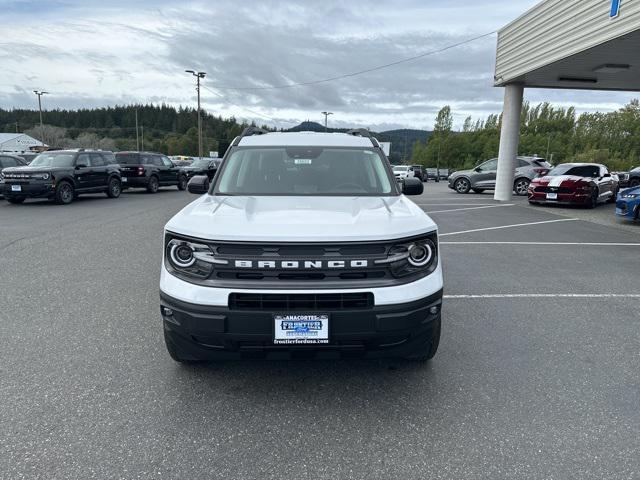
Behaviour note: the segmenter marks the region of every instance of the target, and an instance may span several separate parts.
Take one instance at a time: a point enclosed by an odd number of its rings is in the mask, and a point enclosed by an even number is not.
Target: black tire
[[[469,180],[465,178],[459,178],[461,179],[457,179],[454,183],[454,189],[457,193],[462,194],[468,194],[471,188],[471,184]]]
[[[63,205],[67,205],[73,202],[75,198],[75,193],[73,185],[67,181],[61,181],[57,186],[55,191],[54,200],[56,204]]]
[[[432,334],[431,338],[427,341],[421,349],[417,351],[413,354],[406,357],[407,360],[418,362],[427,362],[432,359],[435,355],[438,349],[441,335],[441,319],[439,318],[433,322],[435,322],[435,327]]]
[[[12,204],[20,204],[24,202],[26,198],[27,197],[5,197],[8,202]]]
[[[514,191],[517,196],[523,196],[527,195],[529,186],[531,181],[527,178],[522,177],[524,178],[518,178],[514,183]]]
[[[478,189],[474,188],[473,191],[478,194],[480,194],[484,192],[486,190],[482,189]]]
[[[159,188],[159,181],[158,177],[154,175],[155,176],[151,176],[147,185],[147,191],[150,193],[157,193]]]
[[[164,331],[164,338],[167,351],[173,360],[179,363],[187,364],[191,364],[200,363],[201,361],[189,355],[183,354],[179,349],[173,342],[170,335],[165,328]]]
[[[183,191],[187,189],[187,180],[186,176],[182,175],[181,174],[178,178],[178,182],[177,186],[178,190]]]
[[[118,198],[122,192],[121,181],[116,178],[112,178],[109,182],[108,187],[106,193],[109,198]]]
[[[609,203],[614,203],[616,202],[619,191],[619,187],[618,189],[614,190],[613,195],[606,201]]]
[[[587,205],[588,208],[593,209],[597,207],[598,202],[599,192],[597,188],[593,188],[595,189],[592,189],[591,196],[588,204]]]
[[[631,187],[636,187],[640,186],[640,178],[633,178],[631,179],[630,180],[628,186]]]

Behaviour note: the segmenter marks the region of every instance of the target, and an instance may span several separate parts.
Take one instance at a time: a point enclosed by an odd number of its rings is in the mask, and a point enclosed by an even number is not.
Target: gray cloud
[[[194,67],[208,72],[202,93],[205,107],[215,113],[285,126],[307,119],[320,120],[319,110],[329,109],[337,113],[331,121],[340,126],[362,125],[374,128],[409,126],[421,128],[430,127],[439,108],[450,103],[460,125],[467,114],[477,118],[500,111],[502,91],[492,87],[495,46],[494,36],[409,63],[351,78],[311,86],[268,90],[235,90],[222,87],[260,87],[312,81],[357,71],[450,45],[499,28],[537,2],[528,0],[518,2],[461,0],[437,1],[404,0],[384,2],[305,1],[205,2],[145,2],[133,4],[118,0],[106,6],[94,0],[51,4],[37,28],[21,27],[5,31],[4,53],[0,53],[6,84],[0,84],[0,107],[33,106],[31,86],[54,91],[46,105],[69,108],[149,101],[192,105],[195,101],[192,80],[182,70]],[[610,110],[632,98],[627,94],[529,90],[526,98],[532,102],[545,101],[576,104],[580,110]],[[35,2],[10,2],[9,15],[16,20],[34,14]]]

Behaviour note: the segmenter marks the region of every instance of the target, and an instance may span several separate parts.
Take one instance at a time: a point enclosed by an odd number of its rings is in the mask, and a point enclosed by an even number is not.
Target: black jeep
[[[2,171],[3,181],[0,185],[4,196],[7,201],[14,204],[22,203],[26,198],[49,198],[60,204],[70,204],[79,194],[105,192],[109,198],[119,198],[121,191],[121,179],[118,164],[117,166],[113,152],[79,149],[73,150],[48,151],[40,154],[27,166],[7,168]]]
[[[166,156],[161,154],[148,152],[120,152],[116,154],[116,160],[121,168],[122,181],[124,189],[131,188],[146,188],[149,193],[156,193],[161,186],[176,186],[180,190],[186,190],[188,179],[187,174],[183,167],[178,167]]]

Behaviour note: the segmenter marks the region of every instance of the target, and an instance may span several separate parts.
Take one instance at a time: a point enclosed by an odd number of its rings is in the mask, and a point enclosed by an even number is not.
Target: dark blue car
[[[617,198],[616,207],[616,215],[622,218],[630,220],[640,220],[640,187],[633,187],[631,188],[620,191]]]

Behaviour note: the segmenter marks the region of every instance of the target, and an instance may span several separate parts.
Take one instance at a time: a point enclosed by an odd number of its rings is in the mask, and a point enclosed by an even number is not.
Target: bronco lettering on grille
[[[370,265],[368,260],[353,260],[347,261],[341,260],[321,261],[323,260],[307,261],[262,261],[240,260],[236,260],[234,264],[236,268],[259,269],[321,269],[326,268],[330,269],[351,268],[366,268]]]

